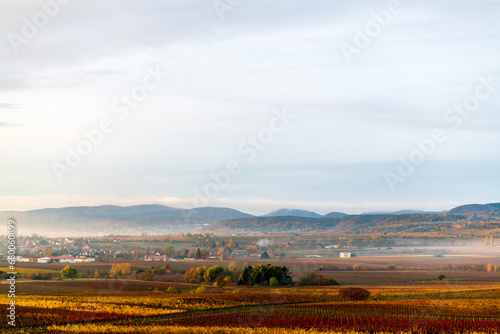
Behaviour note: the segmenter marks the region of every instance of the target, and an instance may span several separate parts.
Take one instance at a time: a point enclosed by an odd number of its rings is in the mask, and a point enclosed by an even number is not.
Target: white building
[[[37,261],[39,263],[49,263],[51,262],[51,258],[49,257],[40,257],[42,258],[38,258]]]
[[[349,252],[340,252],[339,255],[340,258],[349,258],[351,257],[351,253]]]

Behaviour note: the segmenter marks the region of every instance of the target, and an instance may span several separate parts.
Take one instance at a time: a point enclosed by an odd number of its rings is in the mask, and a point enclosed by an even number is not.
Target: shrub
[[[339,290],[339,295],[340,297],[352,300],[366,300],[369,296],[370,298],[370,293],[369,291],[362,288],[343,288]]]
[[[154,276],[152,272],[150,271],[145,271],[140,274],[139,275],[139,279],[143,280],[144,281],[153,281]]]
[[[487,270],[487,266],[483,264],[467,263],[462,263],[464,264],[454,265],[449,265],[436,268],[439,270],[444,270],[463,271],[485,271]]]
[[[231,277],[227,276],[225,277],[218,277],[215,282],[214,285],[220,288],[224,287],[230,284],[232,281]]]
[[[300,278],[300,285],[305,286],[314,286],[333,285],[340,285],[333,279],[328,279],[321,275],[315,274],[317,273],[312,272],[305,275]]]
[[[166,291],[168,293],[180,293],[180,289],[177,289],[171,286],[169,286]]]
[[[442,280],[446,278],[445,275],[441,275],[443,274],[439,275],[438,279],[439,277],[439,280]]]
[[[396,268],[396,264],[392,263],[393,264],[387,264],[385,267],[386,270],[394,270]]]
[[[321,266],[316,270],[321,271],[337,271],[342,270],[337,266],[333,266],[334,265],[330,266]]]
[[[275,287],[279,285],[279,284],[278,280],[274,277],[271,277],[269,281],[269,285],[273,287]]]
[[[354,270],[361,270],[362,268],[363,267],[359,264],[354,264],[353,267]]]
[[[198,287],[195,291],[196,294],[204,294],[206,291],[206,287],[204,286],[200,286],[202,287]]]
[[[52,278],[51,274],[49,273],[45,274],[41,274],[37,273],[31,278],[34,280],[51,280]]]

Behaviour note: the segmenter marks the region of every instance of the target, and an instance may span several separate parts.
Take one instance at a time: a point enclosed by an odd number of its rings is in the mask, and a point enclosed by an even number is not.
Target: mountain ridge
[[[136,235],[142,231],[157,234],[180,233],[206,231],[221,233],[228,233],[235,230],[245,233],[251,233],[257,230],[272,232],[312,232],[335,231],[345,233],[356,233],[362,231],[375,233],[379,230],[390,231],[402,231],[406,228],[413,228],[411,224],[443,224],[447,221],[471,224],[477,221],[500,220],[500,203],[489,203],[487,204],[467,204],[458,206],[444,213],[437,213],[414,210],[409,213],[405,210],[386,213],[366,213],[358,215],[349,215],[338,212],[332,212],[322,216],[312,211],[293,209],[281,209],[262,216],[256,216],[230,208],[216,207],[204,207],[189,209],[175,208],[157,204],[148,204],[129,206],[102,205],[98,206],[77,206],[58,208],[50,208],[22,211],[0,211],[0,219],[6,220],[12,218],[18,220],[18,232],[24,234],[58,235],[62,233],[76,235],[128,234]]]

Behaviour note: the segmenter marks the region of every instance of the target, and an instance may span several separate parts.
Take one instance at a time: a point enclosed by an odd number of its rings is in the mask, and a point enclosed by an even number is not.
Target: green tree
[[[76,268],[72,267],[68,265],[66,267],[61,270],[61,277],[64,278],[73,278],[77,276],[77,272]]]
[[[271,277],[269,281],[269,285],[272,287],[275,287],[279,285],[279,284],[278,280],[274,277]]]
[[[253,270],[252,266],[246,266],[238,279],[237,285],[252,285],[252,280]]]
[[[200,260],[202,258],[202,254],[200,249],[199,247],[196,251],[194,256],[196,260]]]
[[[284,266],[283,267],[269,264],[256,264],[253,268],[250,266],[246,266],[243,272],[240,276],[238,280],[238,285],[251,285],[258,284],[269,283],[271,278],[273,277],[277,279],[278,283],[284,285],[292,283],[292,279],[289,274],[288,268]]]
[[[216,265],[213,266],[207,269],[203,276],[204,281],[207,282],[213,282],[217,279],[220,274],[224,273],[225,269],[220,266]]]
[[[270,258],[268,253],[266,252],[268,251],[264,251],[261,255],[261,259],[268,259]]]

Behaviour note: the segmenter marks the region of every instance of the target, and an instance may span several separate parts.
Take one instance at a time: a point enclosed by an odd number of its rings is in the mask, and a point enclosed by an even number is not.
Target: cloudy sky
[[[500,62],[500,2],[491,0],[469,1],[415,1],[243,0],[143,1],[45,0],[0,2],[0,210],[23,210],[80,205],[160,203],[178,207],[227,206],[255,214],[291,207],[325,213],[333,211],[353,212],[407,209],[444,210],[463,203],[500,202]]]

